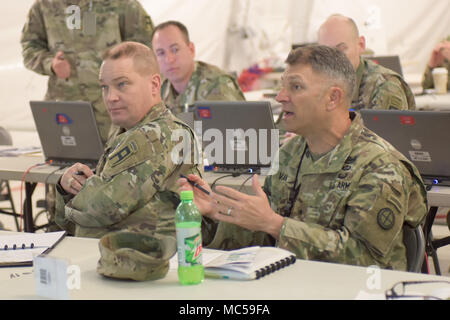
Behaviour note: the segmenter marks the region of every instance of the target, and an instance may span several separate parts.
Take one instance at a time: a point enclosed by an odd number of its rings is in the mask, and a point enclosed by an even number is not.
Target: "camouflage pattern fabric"
[[[391,70],[378,65],[372,61],[361,58],[361,61],[356,73],[357,80],[356,85],[356,89],[354,93],[351,106],[354,110],[367,109],[405,110],[415,110],[415,101],[413,93],[407,84],[400,75]]]
[[[274,211],[285,217],[280,236],[275,245],[295,253],[297,258],[363,266],[378,265],[383,268],[399,270],[406,270],[407,264],[402,227],[405,222],[412,227],[422,224],[427,213],[426,191],[417,168],[387,142],[363,126],[360,116],[351,113],[354,118],[349,131],[334,149],[315,160],[307,148],[305,139],[300,136],[294,137],[280,149],[280,172],[266,178],[264,188]],[[220,223],[215,238],[207,247],[232,249],[252,245],[271,242],[270,236],[261,232],[253,233],[233,225]]]
[[[99,240],[99,248],[101,256],[98,262],[97,268],[97,272],[107,277],[122,279],[129,279],[138,281],[157,280],[165,277],[169,269],[169,260],[176,252],[176,239],[170,236],[150,235],[124,231],[108,233]]]
[[[88,179],[76,197],[64,196],[58,191],[57,198],[55,220],[61,227],[75,234],[75,236],[98,238],[111,231],[122,230],[147,233],[158,233],[164,235],[175,236],[174,212],[179,202],[178,189],[175,183],[181,174],[186,175],[190,173],[202,175],[202,167],[196,164],[194,157],[195,149],[193,132],[188,126],[173,116],[162,102],[152,107],[150,111],[139,124],[127,131],[119,130],[116,135],[112,136],[106,146],[105,151],[98,164],[95,175]],[[181,163],[177,164],[172,161],[172,153],[178,150],[180,143],[172,140],[172,133],[179,128],[190,135],[190,141],[185,140],[186,146],[185,151],[190,146],[190,153],[182,154]]]
[[[25,67],[42,75],[49,76],[47,92],[44,100],[88,101],[93,104],[96,119],[103,142],[106,143],[110,130],[111,122],[103,102],[101,89],[98,78],[103,53],[109,48],[123,41],[136,41],[151,46],[151,34],[154,27],[153,22],[138,1],[132,0],[80,0],[75,2],[67,0],[37,0],[33,5],[28,14],[27,19],[22,31],[21,41],[23,58]],[[65,59],[70,63],[71,73],[69,79],[59,79],[53,72],[51,68],[53,59],[58,51],[63,51]],[[75,3],[80,8],[81,28],[75,29],[71,23],[71,11],[66,13],[67,8]],[[94,13],[96,21],[94,30],[88,30],[83,21],[83,16],[88,16],[88,12]]]
[[[168,79],[165,79],[162,85],[161,92],[162,97],[167,106],[171,109],[175,115],[183,111],[186,104],[190,105],[197,101],[243,101],[245,98],[237,82],[232,76],[221,70],[217,67],[200,61],[195,61],[195,69],[185,91],[179,95],[170,83]]]
[[[423,89],[427,89],[434,88],[434,83],[432,75],[432,69],[427,65],[424,73],[422,81],[422,85]],[[450,61],[449,60],[445,60],[443,64],[438,67],[442,67],[446,68],[449,72],[448,76],[449,78],[449,79],[447,83],[447,90],[450,91]],[[450,35],[444,40],[450,41]]]

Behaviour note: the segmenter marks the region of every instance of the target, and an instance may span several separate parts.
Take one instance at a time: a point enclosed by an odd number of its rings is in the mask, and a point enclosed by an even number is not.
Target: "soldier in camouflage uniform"
[[[30,70],[49,77],[47,92],[45,96],[45,100],[88,101],[92,103],[98,126],[103,142],[107,140],[111,125],[110,119],[103,103],[98,77],[102,54],[110,47],[123,41],[137,41],[150,46],[153,27],[153,22],[137,0],[119,0],[115,1],[105,0],[37,0],[33,5],[28,14],[27,20],[23,28],[21,40],[24,65]],[[69,73],[62,78],[58,76],[53,68],[54,63],[64,61],[69,65]],[[85,21],[89,14],[95,14],[96,25],[92,26]],[[76,15],[77,11],[68,10],[74,3],[79,9],[79,16]],[[80,25],[75,23],[78,16],[81,20]],[[72,10],[77,10],[74,5]]]
[[[432,69],[439,67],[443,67],[449,70],[449,76],[448,74],[449,79],[447,83],[447,90],[450,91],[450,35],[446,39],[437,44],[433,50],[428,63],[427,64],[423,77],[422,84],[423,89],[427,89],[434,88],[434,84],[432,74]]]
[[[120,128],[111,136],[94,174],[87,166],[78,163],[66,170],[57,186],[56,222],[62,227],[81,237],[101,237],[109,231],[122,230],[144,233],[154,233],[175,236],[174,213],[179,201],[175,184],[180,174],[194,173],[201,174],[200,168],[195,160],[194,135],[190,128],[172,115],[161,100],[160,91],[161,80],[156,60],[150,48],[135,42],[125,42],[109,50],[100,71],[100,77],[105,103],[113,123]],[[177,147],[178,141],[172,141],[172,135],[175,130],[182,130],[189,135],[190,141],[184,141],[191,151],[178,153]]]
[[[27,19],[22,31],[21,41],[24,64],[30,70],[49,77],[45,100],[88,101],[92,103],[97,124],[102,141],[106,143],[111,127],[111,121],[103,102],[98,77],[101,61],[101,57],[105,50],[114,45],[126,40],[139,42],[151,46],[151,34],[154,26],[150,17],[137,0],[119,0],[115,1],[105,0],[36,0],[29,12]],[[54,230],[55,189],[52,184],[48,189],[46,197],[50,224],[49,231]]]
[[[345,53],[351,62],[356,72],[357,79],[355,89],[352,100],[351,108],[355,110],[368,109],[415,110],[415,103],[414,96],[408,85],[401,76],[393,71],[376,64],[361,57],[365,49],[365,38],[359,35],[358,29],[354,21],[350,18],[339,15],[332,15],[323,23],[318,32],[318,44],[335,47]]]
[[[189,39],[189,35],[185,26],[177,21],[168,21],[155,27],[152,39],[153,49],[156,55],[161,71],[165,78],[162,87],[161,93],[164,101],[174,114],[182,112],[186,105],[190,105],[197,101],[230,100],[228,101],[246,100],[236,80],[229,74],[215,66],[199,61],[194,61],[195,53],[195,48],[193,43]]]
[[[265,179],[264,189],[260,186],[257,177],[252,178],[255,196],[246,195],[227,187],[215,188],[221,195],[212,192],[212,198],[194,188],[196,204],[202,213],[210,218],[221,221],[216,228],[210,226],[209,232],[215,231],[214,237],[206,234],[210,247],[230,249],[253,245],[274,245],[294,252],[298,258],[364,266],[377,265],[383,268],[402,270],[407,268],[406,251],[403,241],[403,224],[415,227],[423,222],[427,212],[426,192],[418,172],[414,165],[388,143],[364,126],[359,114],[348,111],[355,79],[354,70],[346,56],[337,49],[325,46],[308,46],[292,51],[286,61],[288,66],[283,77],[283,87],[277,97],[286,115],[283,120],[289,131],[297,134],[279,151],[279,171]],[[210,188],[202,179],[190,174],[189,178],[205,188]],[[192,189],[185,179],[180,179],[181,189]]]

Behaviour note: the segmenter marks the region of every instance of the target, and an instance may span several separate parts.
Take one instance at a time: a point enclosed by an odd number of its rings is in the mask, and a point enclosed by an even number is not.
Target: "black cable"
[[[243,182],[238,190],[240,193],[241,191],[241,190],[245,184],[246,184],[249,179],[254,178],[252,177],[256,174],[251,174],[249,177],[244,180],[244,182]]]
[[[217,182],[218,181],[224,178],[229,177],[236,177],[240,175],[241,174],[232,173],[234,174],[229,174],[219,177],[215,180],[214,181],[211,185],[211,189],[214,191],[215,191],[214,189],[215,185]]]

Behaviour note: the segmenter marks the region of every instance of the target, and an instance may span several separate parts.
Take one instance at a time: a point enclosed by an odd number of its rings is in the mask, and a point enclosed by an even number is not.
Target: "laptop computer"
[[[426,185],[441,185],[450,186],[450,151],[446,138],[450,136],[450,112],[440,111],[411,111],[360,109],[365,126],[379,135],[389,142],[399,151],[415,164],[421,175]]]
[[[30,101],[30,105],[46,161],[52,165],[63,167],[71,166],[78,161],[94,169],[103,152],[103,147],[95,119],[92,105],[88,102],[54,101]]]
[[[204,157],[216,172],[233,173],[264,173],[269,171],[271,163],[279,148],[279,141],[278,130],[275,129],[270,102],[266,101],[251,102],[245,101],[204,101],[195,103],[194,123],[194,130],[201,139]]]
[[[377,64],[394,71],[403,77],[403,73],[402,68],[400,61],[400,59],[398,55],[394,55],[392,56],[377,56],[365,57],[370,60],[371,60]]]

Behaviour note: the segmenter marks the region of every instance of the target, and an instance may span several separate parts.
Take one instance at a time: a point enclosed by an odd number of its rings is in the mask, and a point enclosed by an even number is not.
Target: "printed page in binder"
[[[18,233],[8,234],[2,233],[0,236],[0,266],[9,266],[32,265],[33,256],[47,252],[52,248],[65,236],[66,232],[64,231],[58,231],[60,232],[38,233]]]
[[[237,250],[228,251],[224,251],[205,249],[203,253],[207,261],[204,262],[205,270],[205,277],[242,280],[249,280],[258,279],[294,263],[296,259],[294,254],[284,249],[273,247],[250,247]],[[215,255],[214,259],[208,259],[208,255]]]

